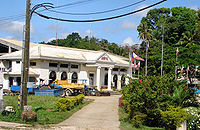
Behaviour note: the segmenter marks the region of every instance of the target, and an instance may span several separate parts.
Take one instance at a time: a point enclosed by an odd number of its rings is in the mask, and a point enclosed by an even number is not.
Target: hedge
[[[60,111],[66,111],[67,110],[68,111],[72,109],[76,106],[82,103],[84,98],[86,97],[82,94],[79,95],[71,98],[60,98],[56,103],[57,109]]]

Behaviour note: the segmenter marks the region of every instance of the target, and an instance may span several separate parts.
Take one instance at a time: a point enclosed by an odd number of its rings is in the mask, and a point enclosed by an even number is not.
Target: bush
[[[189,115],[189,118],[187,120],[187,129],[191,130],[195,130],[200,129],[200,110],[196,108],[192,107],[188,107],[190,108],[185,109]]]
[[[132,120],[131,120],[133,125],[138,128],[141,124],[142,125],[145,120],[145,119],[147,115],[139,112],[138,112],[133,116]]]
[[[81,94],[77,96],[72,98],[60,98],[56,103],[57,109],[60,111],[64,111],[68,110],[68,111],[72,109],[76,106],[83,102],[83,99],[86,97],[82,94]]]
[[[172,129],[176,129],[177,125],[178,126],[180,127],[181,123],[185,121],[188,117],[188,114],[184,111],[186,110],[179,108],[181,107],[176,107],[176,108],[172,106],[170,106],[167,111],[161,111],[161,113],[162,117],[161,117],[163,124],[165,127],[165,128],[170,130]]]
[[[129,116],[128,115],[128,120],[132,120],[132,123],[137,126],[137,125],[142,123],[137,123],[138,121],[143,123],[145,125],[152,127],[164,127],[162,123],[162,119],[166,119],[166,121],[168,117],[164,118],[160,118],[164,116],[162,116],[161,111],[163,112],[165,111],[169,111],[169,106],[180,107],[185,108],[183,107],[194,106],[197,104],[196,102],[194,93],[191,91],[190,87],[186,88],[183,88],[186,86],[185,82],[181,82],[177,81],[174,80],[174,76],[170,75],[164,75],[163,78],[162,78],[158,76],[152,76],[141,78],[140,80],[134,79],[129,78],[129,84],[123,87],[122,90],[122,99],[121,103],[123,103],[123,106],[121,105],[123,109]],[[147,116],[141,117],[134,113],[137,112],[145,114]],[[174,122],[179,122],[179,119],[175,119]],[[170,116],[169,121],[172,120]],[[179,111],[177,111],[177,114],[179,114]],[[145,120],[142,119],[145,118]],[[175,114],[176,110],[174,113]]]

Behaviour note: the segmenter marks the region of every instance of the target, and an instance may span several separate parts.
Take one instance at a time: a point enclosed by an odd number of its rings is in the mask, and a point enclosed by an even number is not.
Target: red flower
[[[143,80],[139,80],[140,84],[142,81]]]

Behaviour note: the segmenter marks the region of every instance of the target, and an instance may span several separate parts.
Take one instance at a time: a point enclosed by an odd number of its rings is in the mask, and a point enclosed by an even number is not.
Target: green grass
[[[120,127],[121,130],[164,130],[164,128],[153,127],[143,126],[139,127],[141,128],[136,128],[127,120],[128,114],[124,112],[122,108],[119,107],[119,112],[118,110],[119,113]]]
[[[37,112],[37,122],[29,122],[29,124],[35,125],[39,124],[43,125],[48,124],[56,124],[61,122],[68,118],[74,113],[79,110],[83,107],[91,102],[92,101],[84,101],[83,104],[81,104],[77,106],[73,109],[69,111],[63,112],[61,112],[57,111],[55,104],[58,99],[60,99],[60,97],[50,96],[43,96],[29,95],[28,98],[28,105],[31,105],[33,110],[33,111]],[[25,123],[27,122],[21,121],[21,113],[22,112],[18,111],[17,112],[15,115],[11,114],[7,116],[4,116],[0,115],[0,120],[3,121],[12,122]],[[6,96],[2,97],[4,98],[6,106],[13,106],[17,111],[17,96]]]

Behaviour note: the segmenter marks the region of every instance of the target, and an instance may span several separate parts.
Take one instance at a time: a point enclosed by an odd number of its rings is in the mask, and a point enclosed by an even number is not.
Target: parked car
[[[100,91],[94,88],[88,88],[87,93],[88,96],[110,96],[110,92],[106,91]]]

